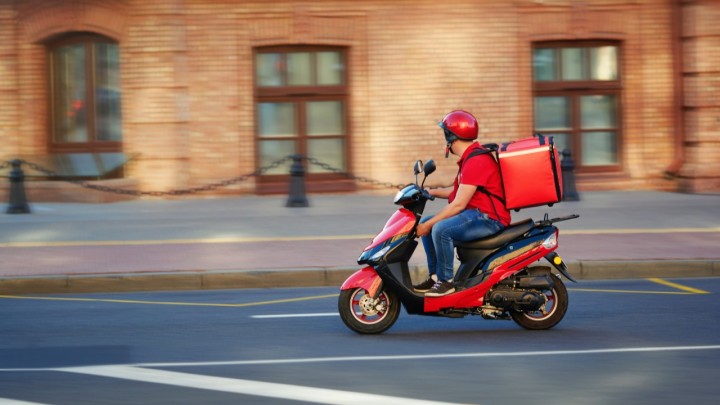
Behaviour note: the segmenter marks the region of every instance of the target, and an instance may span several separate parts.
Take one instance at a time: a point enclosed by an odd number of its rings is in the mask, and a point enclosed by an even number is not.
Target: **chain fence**
[[[75,184],[84,188],[104,192],[133,196],[151,196],[155,197],[170,196],[178,196],[201,193],[231,186],[264,174],[279,167],[298,156],[309,163],[325,170],[362,183],[368,184],[374,187],[401,189],[407,185],[380,181],[367,177],[355,175],[344,170],[330,165],[315,158],[298,155],[288,155],[252,172],[225,180],[208,184],[202,186],[164,191],[146,191],[132,190],[96,184],[89,181],[68,179],[54,171],[41,166],[35,163],[24,160],[17,160],[22,164],[50,178],[58,178],[64,181]],[[0,162],[0,170],[7,168],[11,165],[11,161]],[[438,188],[446,186],[435,186],[429,188]]]

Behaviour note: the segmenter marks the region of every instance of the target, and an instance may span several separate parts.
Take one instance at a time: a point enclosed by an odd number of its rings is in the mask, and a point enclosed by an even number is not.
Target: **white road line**
[[[681,346],[659,347],[618,348],[606,349],[566,350],[547,351],[501,352],[458,353],[440,354],[397,355],[379,356],[356,356],[284,359],[252,360],[197,362],[155,363],[148,363],[134,364],[139,367],[183,367],[237,365],[262,365],[340,362],[375,361],[394,361],[462,358],[460,359],[475,358],[509,357],[580,355],[627,353],[663,352],[678,351],[720,350],[720,345],[706,345],[702,346]]]
[[[138,367],[192,367],[238,365],[263,365],[344,362],[373,361],[394,361],[462,358],[460,359],[475,358],[489,358],[543,356],[574,355],[614,354],[625,353],[641,353],[687,351],[720,350],[720,345],[702,345],[698,346],[635,347],[625,348],[564,350],[512,352],[489,352],[405,355],[366,356],[328,357],[285,359],[233,360],[227,361],[147,363],[139,363],[124,365]],[[0,372],[25,372],[66,370],[68,369],[57,368],[0,368]]]
[[[0,405],[48,405],[40,403],[24,401],[11,399],[4,398],[0,398]]]
[[[365,403],[395,405],[437,405],[449,403],[363,393],[276,383],[193,374],[128,366],[91,366],[87,367],[62,368],[58,371],[152,383],[185,387],[248,395],[325,404],[354,404]]]
[[[336,312],[332,313],[317,313],[295,314],[285,314],[263,315],[252,315],[251,318],[258,319],[286,318],[303,317],[320,317],[335,316],[339,316],[339,313]]]

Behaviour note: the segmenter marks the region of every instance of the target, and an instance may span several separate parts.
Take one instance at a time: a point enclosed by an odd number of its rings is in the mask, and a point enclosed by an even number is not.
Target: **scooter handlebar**
[[[432,201],[436,198],[435,197],[431,195],[429,191],[426,189],[422,189],[422,193],[425,198],[431,201]]]

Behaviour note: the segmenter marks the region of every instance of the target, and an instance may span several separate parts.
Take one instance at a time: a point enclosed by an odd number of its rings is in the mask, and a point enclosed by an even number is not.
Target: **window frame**
[[[349,173],[352,166],[350,147],[351,140],[350,89],[348,70],[348,48],[343,46],[303,45],[259,46],[253,49],[253,84],[255,92],[253,111],[255,130],[255,160],[260,167],[260,142],[265,141],[294,139],[296,153],[307,156],[310,140],[323,139],[341,139],[343,143],[342,149],[345,165],[345,173]],[[338,52],[343,66],[340,78],[342,85],[287,85],[286,77],[282,86],[259,86],[257,72],[258,55],[265,53],[281,53],[285,59],[288,53],[303,52],[314,54],[327,51]],[[295,104],[297,134],[291,138],[284,136],[260,136],[259,131],[258,104],[265,102],[277,103],[282,102],[291,102]],[[332,135],[307,135],[306,104],[314,101],[341,101],[343,105],[344,134]],[[328,172],[322,173],[312,173],[307,161],[303,160],[307,181],[312,182],[325,182],[336,183],[321,185],[321,189],[329,191],[353,189],[348,182],[348,176],[341,173]],[[286,191],[286,187],[263,186],[264,184],[287,183],[291,177],[287,174],[265,174],[258,177],[259,191]],[[313,82],[317,82],[317,56],[312,56],[311,67]],[[314,189],[311,183],[309,188]]]
[[[533,131],[544,135],[561,133],[570,135],[572,156],[575,163],[575,170],[580,173],[619,172],[624,171],[623,144],[623,106],[622,102],[623,86],[622,58],[623,48],[621,41],[604,40],[582,41],[566,40],[568,41],[542,41],[533,43],[531,49],[531,63],[534,62],[534,53],[536,49],[554,49],[556,53],[555,76],[559,80],[549,81],[539,81],[535,79],[534,67],[530,68],[533,92]],[[562,61],[561,50],[567,48],[592,48],[602,46],[613,46],[617,48],[616,59],[617,78],[613,80],[562,80]],[[615,127],[602,129],[596,128],[585,130],[581,127],[581,96],[610,95],[615,96],[616,104]],[[569,108],[570,130],[538,130],[535,126],[535,117],[536,111],[534,105],[536,97],[555,96],[567,97],[569,101]],[[601,132],[609,130],[615,132],[616,136],[615,144],[617,156],[617,163],[604,165],[582,165],[582,132]],[[590,52],[584,52],[586,75],[591,78]]]
[[[119,43],[111,38],[99,34],[85,32],[69,33],[46,43],[48,90],[48,120],[47,124],[48,138],[48,150],[52,153],[85,153],[122,152],[123,146],[123,141],[99,141],[96,126],[97,113],[95,100],[96,88],[95,52],[94,43],[106,43],[113,44],[119,47]],[[55,119],[56,115],[55,90],[55,66],[54,62],[56,50],[65,46],[83,44],[85,53],[85,68],[86,76],[85,81],[86,105],[92,109],[92,113],[86,113],[88,137],[87,142],[69,142],[57,141],[55,136],[56,126]],[[120,107],[122,112],[122,92],[121,94]],[[120,117],[122,123],[122,113]]]

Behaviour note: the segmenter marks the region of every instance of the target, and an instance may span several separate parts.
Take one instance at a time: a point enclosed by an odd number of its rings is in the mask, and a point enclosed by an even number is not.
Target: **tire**
[[[400,308],[400,303],[395,294],[390,291],[384,290],[379,294],[377,304],[373,305],[369,304],[371,299],[366,290],[361,288],[355,288],[341,291],[338,303],[338,308],[342,321],[352,330],[361,334],[378,334],[384,332],[394,324],[399,316]],[[382,307],[378,310],[378,305]]]
[[[510,314],[513,320],[519,325],[526,329],[533,330],[544,330],[552,328],[562,320],[567,311],[569,300],[567,290],[561,279],[555,275],[551,274],[554,284],[553,288],[542,292],[548,300],[544,308],[544,312],[540,310],[533,312],[525,312],[511,311]]]

